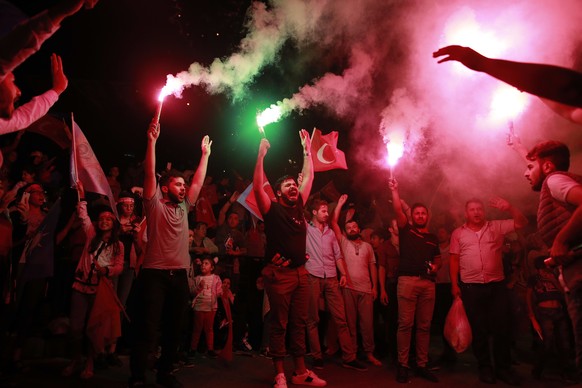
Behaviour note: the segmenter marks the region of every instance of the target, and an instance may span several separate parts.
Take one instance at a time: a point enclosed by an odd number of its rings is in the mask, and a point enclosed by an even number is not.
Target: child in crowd
[[[207,353],[210,358],[218,357],[214,350],[214,337],[213,326],[216,313],[218,306],[218,299],[222,294],[222,283],[220,277],[214,274],[215,262],[209,258],[203,258],[200,268],[201,274],[195,277],[190,285],[190,290],[191,294],[195,295],[192,303],[192,307],[194,311],[194,321],[190,356],[195,355],[202,330],[204,330],[208,353]]]
[[[71,301],[70,322],[70,330],[73,346],[73,360],[63,371],[63,376],[69,376],[76,372],[81,363],[83,337],[88,325],[91,325],[90,316],[94,309],[104,311],[101,305],[98,309],[96,302],[98,292],[112,291],[110,297],[114,298],[111,284],[99,284],[103,282],[108,282],[122,272],[124,260],[124,248],[118,237],[119,225],[114,214],[110,208],[105,208],[98,213],[98,220],[95,228],[87,212],[87,203],[84,198],[83,184],[77,183],[80,200],[78,204],[78,216],[81,220],[87,238],[81,258],[75,272]],[[105,326],[88,330],[90,337],[90,343],[87,360],[84,369],[81,373],[81,378],[88,379],[93,377],[93,363],[95,356],[104,353],[105,349],[115,342],[120,333],[119,310],[99,318],[103,322],[107,321],[110,325],[104,330]],[[104,295],[100,295],[100,300],[104,301]],[[100,286],[110,287],[107,290]],[[110,329],[117,326],[117,330]]]
[[[214,321],[215,339],[214,343],[217,349],[222,349],[221,356],[229,361],[232,357],[232,321],[232,307],[234,303],[235,297],[231,290],[231,279],[226,275],[221,275],[222,287],[222,294],[220,298],[218,298],[218,307]]]

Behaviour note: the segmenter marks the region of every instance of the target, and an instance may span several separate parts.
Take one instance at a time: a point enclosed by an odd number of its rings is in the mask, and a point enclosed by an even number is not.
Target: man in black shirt
[[[267,139],[261,139],[253,180],[253,188],[259,210],[264,218],[267,243],[265,260],[266,265],[262,272],[265,286],[271,309],[270,318],[271,322],[270,347],[276,373],[274,388],[287,388],[287,382],[284,371],[285,340],[288,323],[290,336],[290,352],[294,359],[295,369],[291,380],[295,384],[318,386],[325,386],[326,382],[305,368],[304,356],[306,351],[305,340],[309,298],[308,274],[304,265],[306,261],[306,223],[303,212],[304,202],[309,196],[313,180],[313,167],[310,151],[310,138],[307,131],[301,129],[300,134],[304,157],[301,184],[298,186],[294,178],[287,176],[280,178],[275,185],[276,201],[271,200],[263,188],[265,183],[263,162],[270,144]]]
[[[418,203],[411,206],[412,226],[403,210],[398,191],[398,184],[395,179],[390,179],[389,186],[392,193],[392,202],[399,230],[400,248],[400,260],[398,270],[398,283],[397,287],[398,311],[397,349],[398,355],[397,382],[402,383],[408,383],[408,365],[412,331],[412,327],[416,322],[416,375],[437,383],[438,379],[427,369],[429,343],[430,339],[430,327],[433,314],[435,298],[435,285],[436,273],[440,267],[440,251],[436,235],[428,232],[428,210],[426,206]]]

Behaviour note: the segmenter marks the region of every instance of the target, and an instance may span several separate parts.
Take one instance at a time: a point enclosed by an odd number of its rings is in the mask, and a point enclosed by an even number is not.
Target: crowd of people
[[[86,191],[82,180],[69,183],[67,155],[47,155],[39,149],[23,156],[19,146],[24,128],[44,115],[68,85],[59,56],[52,56],[53,89],[17,109],[14,104],[20,94],[11,71],[57,29],[60,21],[96,1],[65,0],[29,21],[0,41],[0,48],[7,47],[0,56],[0,135],[15,132],[2,149],[6,156],[0,172],[0,273],[3,374],[26,370],[27,362],[23,349],[28,338],[41,335],[67,335],[69,347],[65,355],[72,359],[61,374],[91,379],[99,368],[123,365],[118,356],[122,351],[130,355],[129,387],[145,385],[147,369],[156,370],[156,383],[166,387],[182,387],[173,372],[200,357],[232,359],[233,351],[257,351],[273,360],[275,388],[287,388],[285,357],[292,356],[294,368],[289,381],[299,385],[324,386],[328,383],[312,370],[324,370],[327,357],[341,352],[341,366],[361,372],[390,360],[396,367],[396,382],[408,383],[412,375],[437,383],[436,368],[456,363],[456,353],[444,337],[439,354],[429,354],[430,336],[443,337],[446,314],[455,299],[461,298],[473,333],[472,350],[477,361],[479,380],[491,384],[499,380],[514,386],[521,383],[511,364],[517,361],[518,333],[528,326],[536,353],[531,375],[540,380],[552,353],[561,357],[561,375],[565,382],[578,382],[582,365],[582,264],[578,252],[582,227],[582,177],[569,172],[570,152],[565,144],[554,141],[541,142],[524,155],[527,163],[526,178],[541,196],[536,228],[528,227],[528,219],[504,198],[492,198],[487,205],[510,215],[505,220],[487,220],[483,198],[467,198],[464,209],[451,209],[450,214],[431,223],[431,210],[427,205],[400,198],[398,180],[387,178],[384,189],[391,193],[391,205],[376,203],[368,209],[348,201],[348,196],[312,191],[314,176],[310,136],[304,129],[298,133],[303,153],[302,171],[296,176],[284,175],[271,187],[265,179],[264,162],[271,143],[261,139],[253,177],[226,176],[215,182],[207,172],[213,143],[207,135],[201,139],[199,164],[187,171],[156,167],[156,146],[162,126],[154,118],[146,132],[147,142],[143,164],[131,171],[112,165],[107,178],[113,198]],[[506,80],[514,80],[511,62],[490,60],[467,48],[451,47],[435,53]],[[241,193],[251,184],[258,214],[251,210]],[[580,104],[576,100],[555,98],[560,103]],[[564,93],[552,91],[541,96],[550,98]],[[508,71],[496,71],[496,66],[510,66]],[[392,208],[381,217],[377,209]],[[550,71],[554,68],[539,67],[535,71]]]

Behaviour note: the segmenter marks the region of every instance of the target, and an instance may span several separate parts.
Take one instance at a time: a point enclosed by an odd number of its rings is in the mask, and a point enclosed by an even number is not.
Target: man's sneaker
[[[190,358],[189,358],[185,360],[182,365],[183,368],[191,368],[195,367],[195,360]]]
[[[123,366],[123,362],[120,359],[116,353],[110,353],[106,355],[106,360],[109,366],[115,367],[119,367]]]
[[[318,377],[313,371],[307,370],[305,374],[298,375],[294,372],[291,380],[293,384],[300,385],[307,385],[311,386],[322,387],[327,385],[326,381]]]
[[[342,365],[345,368],[353,369],[359,371],[366,371],[368,370],[367,366],[360,362],[356,359],[353,360],[348,362],[343,362]]]
[[[520,380],[516,373],[511,369],[499,369],[496,374],[497,379],[502,381],[509,385],[514,386],[520,386],[521,384]]]
[[[434,382],[438,382],[438,378],[426,367],[417,367],[415,372],[417,376],[421,377],[429,381]]]
[[[313,360],[312,367],[315,369],[320,369],[320,370],[324,368],[324,364],[323,359],[319,358],[317,358]]]
[[[268,359],[272,359],[273,358],[270,352],[268,347],[264,348],[263,347],[260,351],[260,356],[264,357]]]
[[[214,350],[208,350],[207,353],[207,357],[211,359],[215,359],[219,356],[218,355]]]
[[[399,383],[408,383],[409,379],[409,377],[408,368],[400,364],[398,364],[397,368],[397,372],[396,381]]]
[[[97,356],[94,360],[94,369],[99,370],[103,370],[108,368],[109,364],[106,358],[105,354],[101,353],[97,355]]]
[[[284,373],[280,373],[275,376],[275,377],[273,385],[273,388],[287,388],[287,380]]]
[[[157,384],[166,388],[183,388],[183,384],[178,380],[177,380],[175,376],[171,374],[157,374],[156,378],[156,382]]]
[[[252,351],[252,349],[253,349],[251,345],[248,341],[247,337],[245,335],[241,341],[241,348],[242,348],[247,351]]]
[[[132,388],[143,387],[145,386],[145,381],[142,379],[129,378],[128,383],[128,388]]]
[[[479,380],[484,383],[489,384],[495,384],[496,382],[495,376],[493,372],[493,370],[491,366],[483,366],[479,368]]]

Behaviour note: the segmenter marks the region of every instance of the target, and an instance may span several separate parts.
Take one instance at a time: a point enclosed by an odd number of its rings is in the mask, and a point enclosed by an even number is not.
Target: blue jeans
[[[398,279],[397,291],[398,307],[398,326],[397,337],[398,359],[399,365],[408,366],[412,331],[412,327],[416,322],[416,346],[417,366],[421,367],[425,367],[428,361],[428,356],[430,337],[430,328],[434,309],[435,297],[435,284],[433,281],[416,276],[400,276]]]

